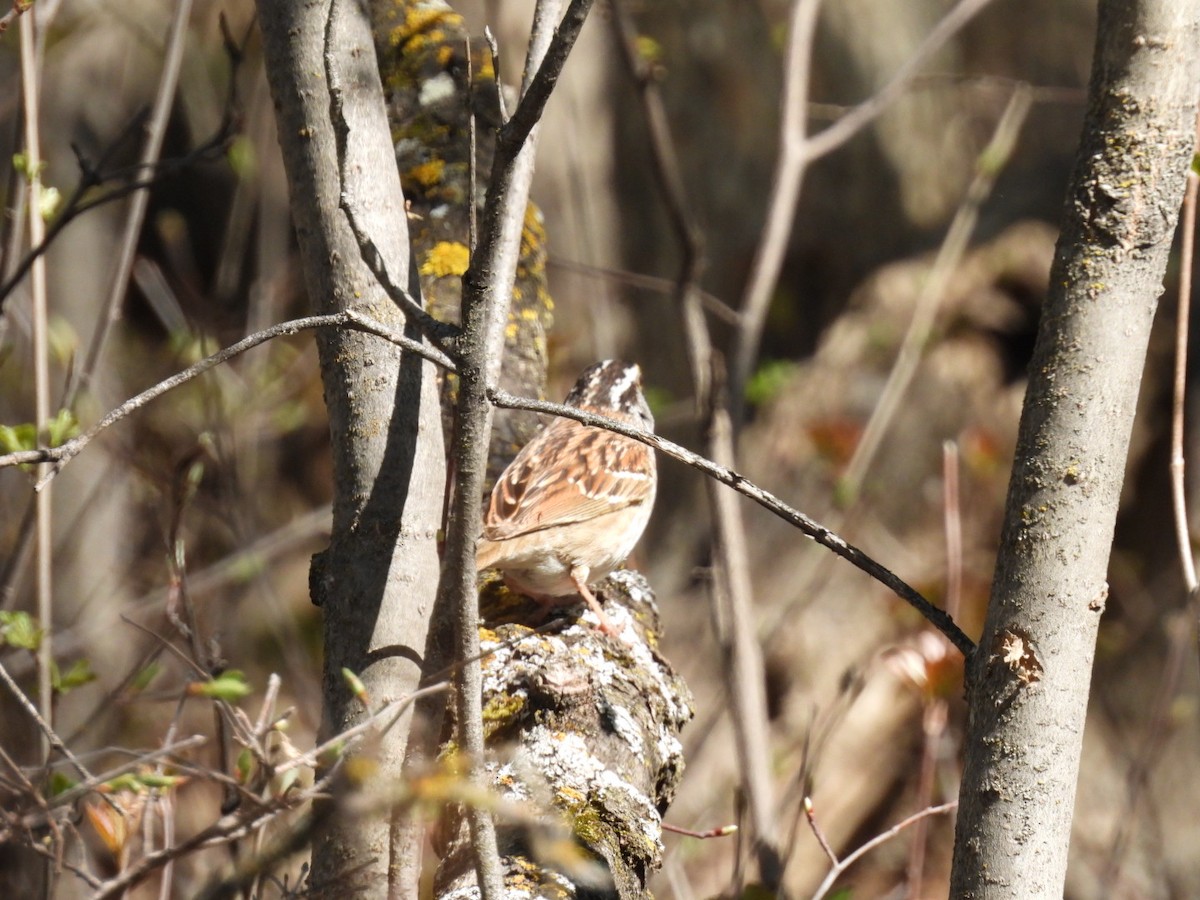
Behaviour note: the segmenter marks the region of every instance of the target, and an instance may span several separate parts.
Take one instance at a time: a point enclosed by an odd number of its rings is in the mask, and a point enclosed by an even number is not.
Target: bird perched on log
[[[509,587],[547,606],[561,605],[564,598],[582,597],[599,618],[604,633],[616,632],[589,587],[623,564],[639,540],[649,520],[656,492],[657,477],[654,453],[647,445],[617,433],[557,417],[518,453],[494,485],[477,551],[477,569],[498,569]],[[565,400],[565,404],[653,432],[654,420],[643,393],[639,366],[615,360],[605,360],[586,368]]]

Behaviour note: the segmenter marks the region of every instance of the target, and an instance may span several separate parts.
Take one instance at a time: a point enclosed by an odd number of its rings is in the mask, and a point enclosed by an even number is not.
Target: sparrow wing
[[[573,420],[556,419],[518,454],[495,485],[484,521],[483,538],[492,541],[507,540],[520,535],[590,520],[632,505],[653,501],[655,489],[655,459],[652,451],[644,444],[602,429],[587,427]]]

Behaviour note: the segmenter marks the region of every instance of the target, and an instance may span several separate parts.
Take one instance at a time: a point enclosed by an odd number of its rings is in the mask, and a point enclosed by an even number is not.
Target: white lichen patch
[[[535,777],[545,778],[560,799],[591,798],[609,814],[620,808],[631,808],[637,811],[622,823],[626,829],[640,831],[653,845],[657,845],[661,838],[660,817],[654,804],[644,793],[609,769],[591,753],[586,742],[580,735],[553,731],[543,726],[536,726],[525,733],[517,767]],[[624,803],[612,802],[611,792],[618,792]]]
[[[672,760],[681,760],[683,755],[682,745],[674,731],[669,726],[661,726],[656,746],[658,758],[663,765]]]
[[[631,751],[636,757],[641,758],[644,750],[644,740],[637,722],[629,710],[621,706],[603,703],[601,711],[605,719],[617,735],[624,739]]]
[[[419,94],[419,103],[423,108],[452,98],[456,95],[456,86],[452,75],[446,71],[422,82]]]
[[[499,764],[495,762],[488,762],[485,767],[488,781],[495,787],[503,800],[521,802],[530,801],[531,795],[528,786],[519,776],[511,763]]]

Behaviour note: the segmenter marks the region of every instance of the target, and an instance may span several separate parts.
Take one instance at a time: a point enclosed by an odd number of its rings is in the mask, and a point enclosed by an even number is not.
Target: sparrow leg
[[[586,584],[586,579],[589,572],[586,567],[577,566],[570,571],[572,581],[580,594],[600,620],[600,629],[604,634],[615,637],[620,633],[604,612],[599,602]]]

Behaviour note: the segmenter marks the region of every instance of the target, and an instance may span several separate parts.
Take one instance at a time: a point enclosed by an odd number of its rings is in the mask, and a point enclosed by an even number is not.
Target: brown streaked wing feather
[[[558,419],[521,451],[497,483],[485,518],[483,536],[490,541],[508,540],[518,535],[588,520],[650,499],[653,487],[654,457],[650,450],[638,442],[568,420]],[[585,473],[587,479],[574,479],[573,475]],[[627,457],[618,465],[617,455]]]

